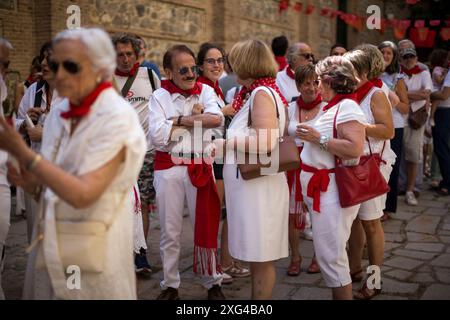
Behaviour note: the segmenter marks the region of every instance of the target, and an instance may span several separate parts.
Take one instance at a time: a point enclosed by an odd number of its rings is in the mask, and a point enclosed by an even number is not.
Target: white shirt
[[[445,100],[439,100],[438,107],[445,108],[450,108],[450,97]],[[442,85],[442,90],[446,87],[450,87],[450,72],[448,72],[446,76]]]
[[[1,150],[0,151],[0,185],[8,185],[7,179],[6,176],[7,171],[6,164],[8,156],[8,155],[5,151]],[[7,88],[5,83],[1,74],[0,75],[0,116],[3,116],[3,102],[7,97]]]
[[[27,114],[28,110],[34,107],[36,91],[38,82],[35,82],[26,90],[22,99],[19,106],[16,122],[16,127],[17,131],[25,120],[25,115]],[[47,109],[47,93],[45,85],[40,88],[42,91],[42,98],[40,107],[43,112]],[[65,100],[65,98],[59,96],[56,89],[53,91],[52,100],[50,103],[51,108]],[[41,142],[35,142],[31,141],[31,147],[34,151],[39,152],[41,148]],[[45,120],[48,114],[42,113],[38,121],[38,125],[44,126]]]
[[[406,75],[405,78],[405,83],[407,87],[408,91],[424,90],[428,90],[433,91],[433,86],[431,76],[429,70],[424,70],[418,74],[413,75],[410,77]],[[414,112],[420,109],[426,104],[426,100],[419,100],[410,103],[411,109]]]
[[[292,102],[294,98],[298,97],[300,94],[298,90],[295,81],[296,80],[289,77],[286,72],[287,68],[283,70],[278,72],[277,75],[276,80],[276,84],[279,88],[281,93],[284,97],[288,103]]]
[[[206,130],[204,129],[197,133],[195,127],[178,130],[179,132],[171,137],[173,121],[168,119],[175,117],[191,115],[194,104],[199,103],[204,105],[204,113],[219,115],[224,123],[224,117],[216,100],[214,90],[209,86],[202,84],[202,89],[200,95],[193,95],[186,98],[182,95],[178,93],[171,94],[166,90],[162,88],[156,90],[150,99],[149,106],[149,120],[150,118],[148,139],[157,150],[165,152],[180,152],[185,153],[202,152],[205,143],[209,143],[212,130],[207,131],[208,138],[203,139]]]
[[[148,70],[146,67],[139,67],[137,75],[125,99],[131,104],[137,113],[139,118],[140,123],[147,137],[149,128],[149,111],[148,104],[153,91],[149,77]],[[123,76],[113,75],[114,79],[118,86],[119,90],[122,90],[128,78]],[[160,81],[156,74],[151,70],[153,77],[155,85],[155,89],[161,88]]]
[[[354,101],[349,99],[345,99],[325,112],[319,117],[316,120],[312,125],[321,135],[325,135],[333,138],[333,125],[338,106],[340,106],[336,121],[336,126],[342,123],[353,121],[357,121],[363,124],[367,124],[367,120],[359,105]],[[331,169],[335,167],[335,159],[333,154],[327,151],[322,150],[319,145],[309,142],[305,142],[301,156],[301,162],[318,169]]]
[[[289,116],[288,133],[291,136],[296,136],[296,133],[297,125],[300,124],[300,114],[298,106],[296,101],[289,103],[288,112]],[[322,115],[323,111],[323,107],[328,103],[323,101],[319,105],[319,110],[316,116],[313,118],[303,122],[301,123],[309,125],[313,123],[314,123],[315,120]],[[298,147],[303,146],[303,140],[296,138],[295,140],[296,144]]]
[[[400,79],[404,79],[405,75],[402,73],[387,74],[386,72],[381,75],[382,82],[391,90],[395,91],[395,86],[396,88],[397,83]],[[407,114],[401,114],[395,106],[392,110],[394,128],[404,128],[406,119],[407,119]]]

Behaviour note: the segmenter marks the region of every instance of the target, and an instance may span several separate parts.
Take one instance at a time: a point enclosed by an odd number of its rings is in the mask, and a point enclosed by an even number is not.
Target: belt
[[[302,163],[301,166],[302,171],[313,173],[313,175],[308,183],[307,190],[307,196],[313,198],[313,210],[320,213],[320,200],[321,192],[326,192],[329,184],[330,179],[329,177],[329,173],[334,173],[336,169],[318,169]]]

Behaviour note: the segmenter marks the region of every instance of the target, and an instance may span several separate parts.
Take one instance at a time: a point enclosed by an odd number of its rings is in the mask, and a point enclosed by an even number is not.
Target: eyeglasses
[[[199,72],[199,67],[195,65],[196,66],[188,67],[183,67],[178,70],[178,73],[183,76],[187,74],[188,74],[189,70],[194,74],[197,75]]]
[[[9,65],[10,65],[10,61],[8,60],[0,60],[0,62],[3,66],[4,69],[8,69]]]
[[[404,60],[408,59],[412,59],[416,57],[416,56],[410,54],[406,54],[408,55],[403,56],[403,59],[406,59]]]
[[[49,67],[52,72],[56,74],[58,72],[59,66],[61,63],[63,67],[68,73],[69,73],[74,75],[80,72],[81,68],[79,64],[75,62],[70,60],[66,60],[60,63],[50,60],[48,63]]]
[[[225,58],[222,57],[217,59],[211,58],[205,59],[204,61],[209,64],[211,65],[215,65],[216,63],[220,65],[225,63]]]
[[[309,53],[301,53],[303,54],[298,54],[298,56],[302,56],[303,57],[307,60],[311,59],[314,60],[314,55]]]

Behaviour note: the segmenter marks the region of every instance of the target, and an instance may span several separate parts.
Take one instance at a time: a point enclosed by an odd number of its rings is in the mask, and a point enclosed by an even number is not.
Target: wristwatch
[[[319,145],[322,150],[326,151],[327,149],[327,145],[330,139],[330,137],[326,135],[321,135],[319,142]]]

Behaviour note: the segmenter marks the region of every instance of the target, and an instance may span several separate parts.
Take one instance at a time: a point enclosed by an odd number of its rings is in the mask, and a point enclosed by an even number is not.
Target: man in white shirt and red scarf
[[[295,71],[299,66],[303,66],[314,62],[314,56],[311,47],[305,43],[299,42],[289,47],[287,53],[287,59],[288,65],[282,70],[278,72],[276,80],[276,84],[285,98],[288,103],[296,100],[300,94],[297,89],[295,81]]]
[[[126,33],[117,35],[113,39],[113,43],[117,53],[117,67],[113,77],[118,90],[120,90],[122,95],[133,107],[138,115],[141,126],[147,137],[149,129],[149,113],[148,104],[150,97],[157,88],[160,88],[160,81],[156,74],[152,70],[145,67],[141,67],[138,61],[140,50],[140,42],[135,36]],[[153,205],[155,193],[153,186],[153,169],[154,149],[148,140],[148,147],[142,168],[140,172],[137,184],[133,191],[133,197],[135,200],[134,232],[135,240],[135,269],[138,274],[147,275],[151,273],[151,268],[147,260],[146,253],[147,247],[146,242],[149,225],[149,206]]]
[[[156,194],[156,202],[160,219],[161,231],[160,250],[164,273],[164,278],[161,284],[162,291],[157,300],[178,300],[178,288],[180,284],[180,277],[178,268],[181,245],[180,241],[183,221],[184,201],[186,197],[190,216],[194,229],[194,272],[202,274],[202,284],[208,291],[208,299],[215,300],[225,299],[221,289],[222,273],[217,258],[217,237],[220,218],[220,203],[215,184],[211,163],[204,158],[205,146],[210,143],[210,138],[203,139],[203,130],[198,128],[214,128],[223,124],[223,116],[214,96],[214,90],[210,87],[197,82],[198,67],[196,66],[195,55],[189,48],[183,45],[176,45],[166,52],[163,59],[163,65],[167,80],[161,81],[161,89],[156,90],[150,100],[150,113],[149,138],[156,148],[154,182]]]

